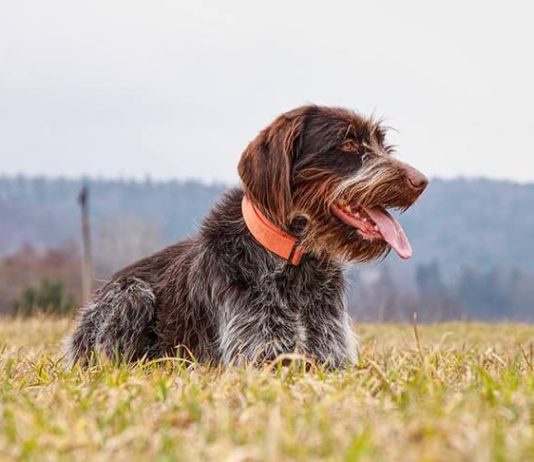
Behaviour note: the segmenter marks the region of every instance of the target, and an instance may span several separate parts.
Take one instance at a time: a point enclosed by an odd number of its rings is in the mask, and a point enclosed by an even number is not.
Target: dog
[[[308,105],[282,114],[250,143],[241,156],[238,166],[242,187],[229,190],[204,219],[197,234],[121,270],[96,292],[91,301],[80,310],[73,330],[67,339],[66,351],[71,363],[87,364],[95,353],[123,361],[133,361],[177,355],[216,365],[259,365],[285,354],[296,354],[331,368],[341,368],[356,362],[357,346],[345,301],[345,283],[343,271],[346,262],[367,262],[385,256],[392,248],[403,259],[411,257],[412,248],[401,226],[387,209],[407,210],[427,187],[428,179],[414,168],[394,157],[394,148],[385,142],[386,130],[380,122],[345,109]]]

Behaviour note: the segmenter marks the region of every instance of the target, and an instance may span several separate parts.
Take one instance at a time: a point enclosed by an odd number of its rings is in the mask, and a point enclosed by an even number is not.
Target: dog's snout
[[[422,173],[413,167],[407,166],[405,174],[406,176],[406,180],[410,188],[420,192],[424,190],[428,184],[428,178]]]

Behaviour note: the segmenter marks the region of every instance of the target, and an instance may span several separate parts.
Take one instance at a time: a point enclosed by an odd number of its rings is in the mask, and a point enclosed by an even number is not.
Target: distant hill
[[[417,204],[401,218],[415,249],[415,262],[439,261],[442,267],[449,271],[456,271],[461,267],[466,265],[489,269],[496,268],[518,268],[534,272],[534,184],[519,184],[508,182],[474,179],[438,180],[434,179]]]
[[[416,205],[400,218],[414,247],[414,263],[438,261],[447,274],[463,266],[472,265],[481,268],[518,268],[534,272],[534,184],[521,185],[508,182],[484,180],[445,180],[435,179]],[[165,243],[170,243],[192,232],[207,210],[226,188],[222,185],[206,185],[197,181],[144,182],[88,179],[91,190],[91,213],[96,228],[108,221],[118,222],[123,217],[136,217],[145,222],[149,221],[160,229]],[[27,243],[40,247],[56,246],[67,240],[78,240],[79,216],[76,199],[83,180],[15,177],[0,177],[0,255],[5,254]]]
[[[400,217],[414,248],[414,257],[408,262],[402,262],[392,253],[384,263],[368,266],[351,274],[352,284],[353,310],[363,319],[407,319],[415,309],[422,309],[429,320],[464,316],[492,319],[508,318],[534,320],[534,185],[479,179],[434,180],[417,204]],[[208,209],[227,187],[223,185],[207,185],[197,181],[134,181],[89,179],[85,180],[12,177],[0,177],[0,258],[28,244],[37,249],[57,247],[69,241],[76,247],[79,240],[79,214],[77,196],[83,182],[89,183],[91,194],[90,208],[95,246],[95,258],[100,264],[102,277],[135,259],[192,233]]]
[[[77,197],[83,183],[87,183],[90,188],[90,212],[95,229],[113,223],[134,218],[145,223],[149,222],[161,231],[162,238],[165,243],[173,242],[191,232],[210,206],[226,188],[221,185],[206,185],[196,181],[140,182],[123,180],[26,178],[22,177],[10,178],[0,176],[0,256],[27,244],[39,247],[56,246],[67,240],[77,240],[79,235],[79,211],[77,203]]]

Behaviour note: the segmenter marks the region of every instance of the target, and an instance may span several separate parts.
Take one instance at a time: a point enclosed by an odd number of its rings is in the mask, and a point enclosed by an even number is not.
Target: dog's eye
[[[340,149],[345,152],[355,152],[358,150],[359,146],[354,140],[350,139],[346,140],[341,144]]]

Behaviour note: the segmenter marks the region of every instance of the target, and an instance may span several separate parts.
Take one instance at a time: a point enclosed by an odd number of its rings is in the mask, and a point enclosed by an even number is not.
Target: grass
[[[101,364],[88,370],[65,370],[60,363],[58,344],[68,327],[68,321],[37,318],[26,320],[0,320],[0,460],[181,460],[252,461],[256,460],[437,461],[534,461],[534,326],[506,324],[497,325],[460,323],[419,326],[417,337],[412,326],[390,325],[364,325],[357,328],[363,344],[360,363],[350,370],[332,373],[316,370],[306,373],[299,366],[258,370],[222,370],[172,361],[126,367]]]

